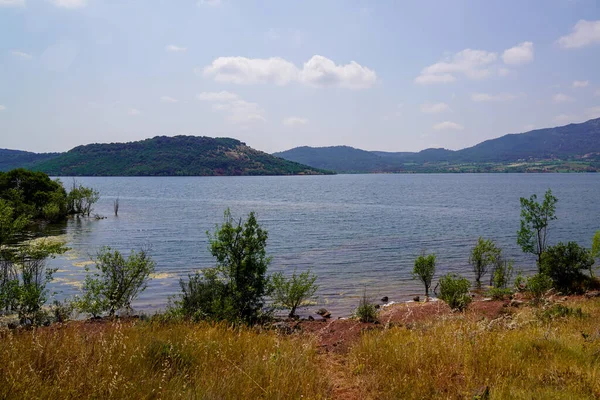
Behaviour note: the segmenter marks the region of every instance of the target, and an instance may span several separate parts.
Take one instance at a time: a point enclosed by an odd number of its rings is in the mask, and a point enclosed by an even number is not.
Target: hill
[[[76,147],[69,151],[50,158],[33,162],[27,167],[55,176],[210,176],[233,175],[280,175],[323,174],[328,172],[279,158],[251,148],[244,143],[232,138],[216,138],[189,136],[178,136],[172,137],[161,136],[140,141],[125,143],[93,144]]]
[[[8,171],[20,167],[28,168],[37,162],[39,162],[51,159],[59,155],[59,153],[43,153],[41,154],[30,152],[16,150],[0,149],[0,171]]]
[[[428,149],[418,152],[399,152],[367,151],[344,146],[314,148],[310,147],[300,147],[273,154],[279,157],[309,165],[316,168],[326,168],[339,172],[460,172],[459,164],[474,164],[466,167],[469,172],[521,171],[528,170],[527,163],[536,164],[548,162],[552,170],[598,170],[600,156],[600,117],[583,123],[536,130],[518,134],[508,134],[498,138],[485,141],[472,147],[455,151],[444,149]],[[511,165],[501,165],[519,162],[519,166]],[[548,170],[546,165],[541,170]],[[570,162],[576,160],[579,164]]]

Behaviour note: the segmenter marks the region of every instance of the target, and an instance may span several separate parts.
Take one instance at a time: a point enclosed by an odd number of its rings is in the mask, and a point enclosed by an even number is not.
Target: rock
[[[375,304],[374,308],[375,306],[375,309],[379,309],[380,307],[380,305],[379,304]]]
[[[294,331],[293,330],[286,322],[277,322],[273,324],[272,323],[272,328],[276,330],[280,333],[285,334],[290,334]]]
[[[331,317],[331,313],[327,310],[324,308],[322,308],[317,311],[317,314],[323,317],[324,318],[329,318]]]
[[[492,301],[492,298],[483,298],[482,301],[484,302],[488,302]]]
[[[585,295],[586,298],[591,298],[600,297],[600,291],[588,291],[590,292],[586,292]]]
[[[420,296],[415,296],[413,299],[414,302],[419,302],[420,300]]]
[[[313,317],[309,315],[308,318],[309,321],[314,321],[315,320],[314,317]]]
[[[388,296],[385,296],[381,298],[381,302],[387,303],[389,300]]]
[[[511,299],[510,303],[509,303],[511,307],[518,307],[524,304],[524,302],[519,300],[513,299],[512,301]]]

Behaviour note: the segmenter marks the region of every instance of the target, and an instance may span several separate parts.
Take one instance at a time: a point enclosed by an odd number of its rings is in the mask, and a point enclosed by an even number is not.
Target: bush
[[[354,314],[355,316],[360,322],[369,323],[377,322],[377,310],[374,305],[369,299],[365,291]]]
[[[581,307],[576,308],[572,308],[565,306],[561,304],[556,304],[551,307],[545,310],[538,313],[538,317],[544,321],[548,321],[559,318],[573,317],[582,318],[586,317],[588,315],[583,312]]]
[[[542,298],[546,292],[552,288],[552,279],[543,273],[539,273],[527,278],[526,283],[526,291],[532,295],[534,302],[538,303]]]
[[[231,322],[256,323],[266,314],[263,309],[264,299],[270,290],[269,278],[266,274],[270,259],[266,254],[267,231],[260,227],[253,212],[250,213],[247,220],[234,221],[228,208],[224,214],[224,221],[221,226],[217,225],[214,234],[208,233],[211,254],[217,259],[217,266],[189,276],[187,281],[180,280],[182,292],[169,311],[173,315],[179,315],[191,319],[225,320]]]
[[[208,320],[218,321],[223,320],[235,321],[237,317],[233,302],[228,293],[227,285],[223,281],[219,279],[218,271],[214,268],[210,268],[190,274],[187,281],[180,279],[181,294],[169,311],[173,315],[179,315],[185,318],[195,320],[193,321]]]
[[[512,295],[512,290],[508,288],[498,288],[494,287],[490,289],[489,289],[486,295],[494,300],[502,300],[506,297]]]
[[[429,294],[429,290],[431,286],[431,282],[435,273],[436,254],[432,254],[426,255],[424,251],[415,261],[414,265],[413,274],[413,279],[418,279],[424,284],[425,288],[425,294],[428,298]]]
[[[273,297],[274,305],[290,309],[289,317],[292,318],[295,316],[296,309],[301,306],[314,295],[318,288],[315,284],[317,276],[312,274],[308,270],[297,275],[295,270],[291,277],[287,278],[280,272],[273,275],[271,279],[272,281]]]
[[[461,311],[465,310],[472,299],[469,293],[470,283],[467,279],[456,274],[449,273],[440,279],[439,286],[440,284],[440,299],[444,301],[453,309]]]
[[[585,249],[574,242],[569,242],[565,244],[561,242],[554,246],[549,247],[542,255],[541,262],[541,271],[552,279],[553,285],[557,290],[566,293],[583,292],[587,280],[589,280],[589,276],[583,274],[582,271],[588,271],[595,262],[589,250]]]
[[[67,196],[68,213],[83,216],[89,216],[93,210],[93,205],[99,200],[100,196],[99,192],[95,189],[86,187],[78,183],[74,180],[71,190]]]
[[[496,263],[492,272],[492,278],[491,285],[496,288],[500,289],[504,289],[508,288],[514,272],[513,265],[512,261],[505,260],[503,257],[499,257],[496,261]]]
[[[481,286],[481,279],[488,271],[491,266],[497,264],[501,254],[501,249],[496,246],[494,242],[490,239],[485,240],[480,236],[477,243],[472,250],[469,258],[469,262],[472,266],[478,288]]]
[[[118,310],[131,309],[131,303],[146,287],[149,276],[155,271],[155,263],[144,249],[138,252],[132,251],[126,260],[118,250],[112,251],[111,247],[105,247],[98,252],[95,266],[96,270],[93,274],[89,274],[89,268],[85,268],[88,272],[85,279],[83,289],[84,293],[82,298],[77,303],[77,307],[80,311],[91,314],[95,317],[105,313],[112,317]]]

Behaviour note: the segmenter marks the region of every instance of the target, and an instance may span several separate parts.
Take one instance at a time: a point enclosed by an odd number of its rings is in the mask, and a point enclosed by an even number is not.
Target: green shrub
[[[449,273],[440,279],[439,286],[440,284],[440,299],[444,301],[453,309],[463,311],[467,308],[472,299],[469,294],[469,290],[471,285],[467,279],[456,274]]]
[[[546,292],[552,288],[552,279],[543,273],[539,273],[527,278],[526,283],[526,291],[530,293],[532,297],[535,302],[539,302],[542,298]]]
[[[510,284],[514,270],[512,261],[506,260],[502,257],[498,257],[498,258],[492,271],[492,276],[491,285],[496,288],[501,289],[506,289]]]
[[[81,311],[97,317],[106,312],[111,318],[118,310],[131,309],[131,302],[146,288],[149,277],[155,270],[155,263],[151,258],[146,250],[142,249],[138,252],[132,251],[126,260],[118,250],[112,251],[111,247],[105,247],[99,251],[96,259],[95,272],[90,274],[87,267],[88,274],[85,279],[83,289],[84,293],[81,299],[77,301],[77,308]]]
[[[377,310],[374,305],[369,299],[365,291],[354,314],[357,319],[361,322],[368,323],[377,322]]]
[[[590,278],[582,272],[588,271],[595,262],[589,250],[585,249],[574,242],[569,242],[565,244],[561,242],[554,246],[549,247],[542,255],[541,262],[541,271],[551,278],[556,289],[564,293],[575,293],[584,291],[586,282]]]
[[[494,300],[502,300],[508,296],[512,295],[512,290],[508,288],[500,288],[494,287],[489,289],[486,293],[487,296],[492,298]]]
[[[538,312],[539,318],[545,321],[553,320],[553,319],[570,317],[583,318],[588,316],[582,311],[581,307],[576,308],[572,308],[565,306],[561,304],[554,304],[553,306],[545,310]]]
[[[306,271],[297,275],[295,270],[291,277],[287,278],[280,272],[273,275],[271,279],[273,291],[272,296],[276,306],[282,307],[290,309],[289,317],[292,318],[295,316],[296,309],[301,306],[314,295],[318,288],[315,284],[317,276],[310,273],[310,271]]]
[[[185,318],[195,320],[193,321],[208,320],[216,321],[225,320],[233,322],[237,321],[238,316],[234,306],[233,300],[229,295],[226,283],[219,279],[218,271],[213,268],[198,271],[188,276],[188,280],[180,280],[181,293],[169,310],[172,315],[179,315]]]
[[[472,250],[469,259],[469,263],[472,265],[475,276],[477,286],[481,287],[481,279],[488,271],[490,267],[498,263],[498,261],[501,256],[501,249],[497,247],[493,240],[489,239],[485,240],[480,236],[477,243]]]
[[[431,286],[431,282],[435,273],[436,255],[432,254],[426,255],[424,251],[422,254],[417,257],[414,264],[413,275],[413,279],[418,279],[424,284],[425,288],[425,294],[428,298],[429,294],[429,290]]]

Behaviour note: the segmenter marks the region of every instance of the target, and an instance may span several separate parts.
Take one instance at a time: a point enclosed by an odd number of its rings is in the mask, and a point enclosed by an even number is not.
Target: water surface
[[[206,232],[222,221],[224,208],[230,207],[233,216],[244,216],[255,210],[259,221],[269,232],[268,253],[273,256],[271,271],[311,268],[318,276],[320,303],[338,315],[350,314],[364,289],[375,299],[385,295],[396,301],[405,300],[422,293],[422,286],[410,276],[414,259],[423,249],[438,255],[437,277],[451,270],[473,278],[468,263],[469,251],[480,235],[494,239],[518,267],[526,271],[535,271],[535,257],[522,253],[516,242],[520,210],[519,197],[537,193],[540,197],[549,187],[558,198],[557,211],[558,220],[552,223],[550,242],[574,240],[589,247],[594,232],[600,228],[600,174],[441,174],[409,175],[375,174],[357,175],[270,177],[112,177],[76,178],[85,185],[96,188],[103,196],[93,211],[108,218],[101,220],[88,219],[70,220],[62,232],[72,251],[51,263],[59,268],[53,287],[61,297],[77,293],[85,272],[83,267],[101,246],[106,245],[126,252],[150,244],[157,264],[157,274],[135,305],[138,309],[149,311],[165,308],[168,297],[178,292],[178,280],[194,270],[214,266],[214,260],[209,252]],[[118,196],[120,200],[119,217],[113,215],[113,202]]]

